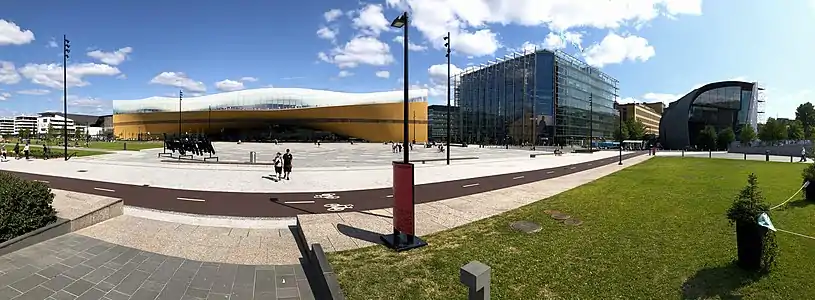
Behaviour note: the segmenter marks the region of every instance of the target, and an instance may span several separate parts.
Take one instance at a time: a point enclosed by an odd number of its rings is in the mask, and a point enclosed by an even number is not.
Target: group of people
[[[277,152],[275,157],[273,160],[274,168],[277,182],[283,179],[290,180],[290,174],[292,171],[292,166],[293,156],[289,149],[286,149],[285,154],[281,154],[280,152]]]
[[[14,145],[13,151],[15,159],[19,159],[23,157],[27,160],[31,159],[30,158],[30,145],[27,141],[22,149],[22,156],[21,155],[21,150],[19,142]],[[0,161],[4,162],[8,162],[8,153],[6,149],[6,145],[5,144],[0,147]],[[43,151],[45,154],[46,159],[50,151],[45,144],[43,146]]]

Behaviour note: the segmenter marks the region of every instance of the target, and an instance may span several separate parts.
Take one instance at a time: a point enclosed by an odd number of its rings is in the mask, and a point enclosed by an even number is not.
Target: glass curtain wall
[[[555,88],[556,102],[556,138],[559,145],[567,144],[588,146],[590,140],[599,141],[613,139],[613,132],[617,121],[617,114],[614,108],[614,102],[618,95],[618,81],[602,72],[562,52],[556,52],[556,62],[555,71],[557,79]]]

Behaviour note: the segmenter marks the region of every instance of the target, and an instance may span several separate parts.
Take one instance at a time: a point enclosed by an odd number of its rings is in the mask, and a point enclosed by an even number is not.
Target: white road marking
[[[387,195],[386,198],[393,198],[393,195]]]
[[[513,180],[521,179],[525,177],[523,176],[516,176],[518,177],[513,177]]]
[[[48,184],[49,182],[50,181],[40,180],[34,180],[34,181]]]
[[[553,171],[548,171],[547,174],[552,174],[556,172]]]
[[[576,168],[577,167],[571,167],[568,169],[572,170]]]
[[[287,204],[312,204],[316,202],[314,201],[288,201],[283,203]]]
[[[481,185],[478,183],[473,183],[475,184],[470,184],[464,185],[461,187],[465,188],[477,186]]]
[[[181,197],[177,197],[178,200],[187,201],[202,202],[206,201],[204,199],[188,198]]]
[[[115,190],[109,189],[104,188],[94,187],[94,190],[102,191],[107,192],[111,192],[111,193],[115,192]]]

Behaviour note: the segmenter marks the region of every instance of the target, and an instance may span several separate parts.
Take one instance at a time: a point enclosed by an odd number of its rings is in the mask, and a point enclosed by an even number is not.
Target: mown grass
[[[138,151],[148,149],[163,148],[163,143],[159,141],[115,141],[109,142],[97,141],[93,141],[87,144],[84,142],[79,142],[79,146],[74,148],[86,148],[92,150],[99,150],[123,151],[125,142],[127,145],[127,151]],[[60,139],[56,139],[48,141],[36,139],[31,139],[32,146],[37,145],[47,144],[54,147],[63,146],[64,141]],[[16,138],[6,139],[7,145],[13,145],[20,140]],[[75,141],[70,140],[68,143],[68,147],[73,147],[76,145]]]
[[[658,157],[580,187],[501,215],[425,237],[430,246],[398,254],[379,246],[328,254],[348,299],[466,299],[466,288],[459,283],[459,268],[470,261],[477,260],[492,267],[492,299],[696,299],[742,297],[746,299],[815,299],[815,289],[811,284],[815,271],[815,241],[779,232],[777,237],[780,253],[777,266],[770,274],[758,278],[743,272],[732,264],[736,256],[735,234],[724,213],[740,189],[746,184],[747,174],[755,172],[768,203],[777,204],[788,198],[800,187],[803,164],[775,163],[719,159]],[[783,209],[771,212],[775,227],[815,236],[815,205],[809,205],[798,197]],[[553,220],[542,211],[549,209],[559,210],[585,221],[581,227],[568,227]],[[508,224],[518,220],[529,220],[542,224],[543,230],[535,235],[511,231]]]

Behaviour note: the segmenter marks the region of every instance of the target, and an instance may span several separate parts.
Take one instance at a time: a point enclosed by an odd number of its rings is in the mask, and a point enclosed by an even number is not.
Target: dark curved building
[[[717,132],[726,128],[732,128],[738,135],[744,124],[748,124],[757,130],[758,112],[758,103],[762,89],[756,82],[724,81],[707,84],[690,92],[676,101],[669,104],[660,121],[659,138],[663,147],[667,149],[683,149],[694,144],[700,132],[708,125],[714,126]]]

